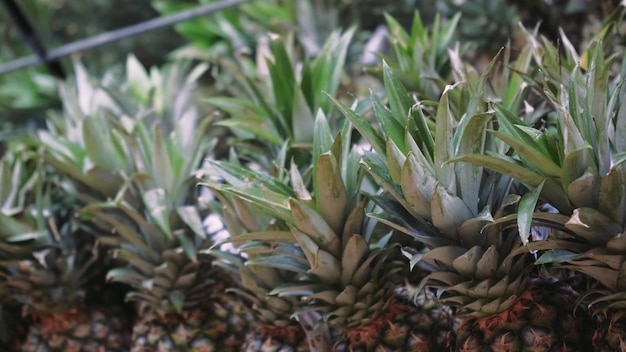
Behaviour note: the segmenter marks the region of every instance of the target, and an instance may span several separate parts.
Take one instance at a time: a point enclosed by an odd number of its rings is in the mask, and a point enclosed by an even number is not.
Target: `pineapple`
[[[228,127],[236,138],[229,159],[238,163],[245,162],[247,166],[265,169],[273,176],[281,179],[287,174],[284,169],[287,160],[292,159],[297,166],[305,170],[311,162],[311,152],[315,115],[325,116],[333,110],[332,104],[323,94],[337,94],[348,49],[354,30],[349,30],[344,33],[334,32],[327,40],[318,56],[299,63],[291,43],[282,38],[275,38],[270,41],[261,41],[255,65],[250,62],[250,67],[257,68],[256,72],[246,71],[247,65],[239,63],[238,68],[223,59],[222,65],[239,79],[235,82],[244,89],[233,90],[234,97],[218,97],[206,99],[209,103],[229,113],[231,117],[218,123]],[[244,246],[238,247],[241,257],[218,251],[211,252],[239,267],[243,287],[230,289],[252,302],[255,315],[260,326],[248,334],[243,348],[250,351],[268,348],[306,350],[307,343],[301,325],[289,317],[295,309],[296,299],[268,295],[276,286],[294,279],[294,273],[278,269],[242,265],[259,256],[264,244],[257,242],[248,245],[244,240]],[[238,199],[212,188],[222,203],[216,210],[221,211],[232,241],[237,245],[242,243],[236,238],[248,232],[266,231],[269,224],[266,214]],[[309,176],[305,176],[303,182],[308,183]],[[302,64],[302,70],[297,69]]]
[[[11,243],[11,238],[17,238],[17,234],[28,236],[30,229],[24,234],[20,233],[23,228],[22,223],[33,225],[26,220],[17,220],[24,212],[25,203],[33,194],[34,183],[36,176],[32,169],[33,167],[32,159],[27,152],[27,148],[19,142],[8,144],[0,162],[0,217],[4,229],[0,230],[0,259],[5,259],[12,255],[27,253],[27,248]],[[3,278],[0,282],[0,349],[12,351],[21,350],[21,344],[28,331],[27,319],[21,319],[21,306],[18,301],[13,298],[9,287]],[[7,273],[2,269],[1,277],[5,278]]]
[[[88,292],[87,288],[89,276],[98,273],[92,264],[96,258],[91,251],[92,243],[78,245],[74,242],[77,237],[87,237],[85,233],[76,232],[64,234],[51,231],[50,236],[59,237],[47,245],[34,248],[33,256],[4,260],[0,264],[8,270],[7,283],[16,299],[24,305],[24,314],[31,316],[32,321],[27,338],[23,346],[23,351],[91,351],[95,350],[112,351],[126,350],[130,344],[129,327],[129,320],[124,313],[112,306],[98,306],[92,303],[94,292]]]
[[[211,245],[211,239],[203,224],[207,211],[198,206],[195,184],[195,168],[199,167],[207,146],[206,123],[201,124],[194,130],[188,130],[187,121],[181,121],[166,142],[158,129],[148,130],[143,121],[137,121],[136,135],[129,136],[128,147],[142,143],[138,137],[143,133],[152,133],[151,141],[143,145],[148,157],[138,161],[137,172],[131,176],[113,201],[91,204],[81,210],[81,214],[102,230],[111,229],[112,235],[99,237],[100,243],[114,248],[113,257],[129,264],[112,270],[107,275],[110,281],[125,283],[133,288],[127,299],[137,303],[139,318],[133,329],[133,351],[163,351],[180,350],[237,351],[247,323],[242,315],[247,308],[233,296],[225,293],[225,288],[235,285],[230,275],[206,257],[198,258],[198,250]],[[136,149],[132,152],[138,155],[140,151]],[[152,169],[154,176],[147,176]]]
[[[414,322],[420,321],[421,312],[409,303],[398,298],[395,293],[407,268],[407,262],[401,254],[399,246],[388,243],[388,236],[378,237],[374,231],[375,223],[367,220],[368,201],[360,196],[360,184],[362,179],[358,165],[359,155],[350,144],[351,127],[346,123],[339,134],[333,139],[326,119],[320,114],[315,122],[313,149],[312,192],[306,187],[301,172],[292,164],[289,184],[267,176],[253,173],[226,163],[214,163],[229,184],[211,183],[217,190],[250,202],[265,209],[277,219],[278,230],[246,233],[235,240],[262,241],[268,243],[272,251],[264,256],[247,260],[246,265],[285,269],[297,273],[297,279],[274,288],[270,293],[279,297],[297,297],[299,302],[293,315],[306,330],[311,350],[326,351],[414,351],[424,347],[439,350],[451,341],[424,341],[420,332],[413,329]]]
[[[270,278],[274,279],[281,283],[289,280],[293,275],[289,272],[276,270],[272,268],[246,268],[239,271],[242,278],[255,281],[252,283],[244,281],[241,286],[254,293],[249,298],[253,303],[252,309],[255,316],[256,325],[253,330],[247,333],[241,350],[246,352],[263,351],[295,351],[302,352],[309,351],[309,347],[305,332],[297,322],[291,319],[291,315],[297,303],[296,299],[271,296],[269,287],[278,286],[276,282],[270,282],[262,286]],[[288,278],[279,277],[280,273]],[[238,293],[245,297],[246,293]]]
[[[71,218],[71,204],[54,184],[54,175],[45,172],[38,156],[33,149],[24,148],[17,153],[12,161],[7,156],[3,161],[3,205],[1,217],[3,222],[0,264],[2,271],[2,284],[6,291],[5,295],[20,303],[23,308],[23,316],[32,320],[22,351],[122,351],[129,347],[129,320],[120,312],[97,302],[89,289],[92,279],[105,274],[98,264],[99,258],[93,237],[79,229],[76,223]],[[14,188],[5,188],[11,181]],[[10,175],[10,180],[4,177]]]
[[[125,283],[132,288],[126,299],[136,303],[139,316],[134,325],[131,351],[238,351],[249,319],[245,315],[247,308],[235,297],[226,293],[225,289],[236,284],[230,274],[204,256],[199,257],[198,252],[212,243],[203,226],[201,212],[193,203],[173,204],[163,188],[144,188],[140,185],[134,184],[142,195],[139,207],[135,208],[120,200],[102,204],[93,204],[82,209],[81,214],[88,217],[100,228],[111,228],[113,235],[100,237],[99,241],[109,247],[114,247],[113,257],[129,264],[108,271],[107,277],[110,281]]]
[[[582,296],[600,321],[593,337],[593,351],[616,351],[626,349],[626,342],[623,337],[624,315],[623,283],[622,276],[626,243],[623,236],[626,202],[625,178],[626,172],[623,162],[625,149],[624,109],[620,103],[624,98],[624,90],[619,82],[623,81],[624,69],[617,71],[613,62],[618,56],[605,54],[605,46],[609,47],[615,23],[608,22],[588,51],[589,59],[588,71],[584,72],[578,64],[578,56],[572,46],[563,58],[557,58],[557,51],[541,48],[549,55],[535,56],[545,73],[543,91],[558,117],[556,126],[543,130],[532,130],[523,121],[504,109],[498,134],[516,151],[520,165],[529,171],[515,175],[521,182],[532,184],[531,179],[545,178],[551,180],[544,185],[542,199],[557,209],[557,214],[535,214],[535,218],[549,216],[555,233],[559,235],[537,245],[543,249],[551,249],[538,259],[538,263],[559,263],[561,269],[577,271],[596,281],[601,285],[583,288]],[[468,156],[467,161],[477,164],[482,163],[503,173],[510,173],[510,162],[486,157]],[[612,16],[612,22],[624,16],[624,8]],[[531,131],[536,137],[531,139],[518,131]]]
[[[246,233],[271,230],[273,226],[271,219],[267,213],[236,197],[230,196],[212,188],[213,193],[220,201],[219,205],[223,220],[230,236],[229,243],[237,245],[239,256],[226,249],[212,249],[206,252],[237,267],[241,280],[240,287],[229,288],[228,291],[232,292],[252,303],[252,312],[255,318],[255,323],[251,330],[247,333],[241,350],[246,352],[261,351],[308,351],[308,344],[305,333],[300,324],[291,318],[291,314],[295,311],[297,304],[296,297],[280,297],[269,294],[272,290],[282,284],[294,281],[296,274],[290,271],[269,267],[244,265],[247,260],[252,261],[263,258],[265,254],[272,252],[272,247],[261,241],[238,241],[239,236],[244,239]]]
[[[125,297],[135,305],[137,316],[134,322],[131,351],[164,351],[181,350],[236,351],[239,347],[246,320],[237,314],[248,310],[242,303],[224,292],[225,288],[233,286],[233,276],[206,257],[198,258],[198,250],[211,245],[212,240],[203,223],[209,211],[200,207],[197,200],[196,173],[213,146],[212,134],[207,132],[211,121],[203,117],[193,99],[193,89],[196,79],[206,71],[206,64],[191,69],[186,63],[175,63],[148,73],[132,55],[127,62],[128,79],[117,83],[108,74],[100,85],[94,83],[81,65],[76,64],[76,84],[62,86],[66,116],[52,121],[50,131],[40,131],[39,136],[45,147],[45,161],[68,178],[63,187],[75,195],[82,207],[77,214],[82,226],[96,234],[98,244],[109,251],[108,257],[115,266],[106,273],[109,282],[123,284],[131,290]]]
[[[571,314],[562,317],[549,314],[531,294],[537,285],[532,277],[533,257],[525,245],[530,241],[530,222],[523,220],[532,214],[538,194],[537,190],[518,196],[511,179],[474,165],[452,163],[466,153],[502,153],[501,146],[485,132],[492,126],[493,113],[483,102],[486,82],[494,60],[480,77],[474,80],[468,71],[456,72],[468,81],[445,88],[436,110],[434,133],[429,127],[429,122],[420,105],[414,102],[388,66],[383,66],[389,109],[374,97],[374,108],[378,121],[384,129],[382,136],[358,114],[338,102],[340,108],[370,142],[375,152],[365,156],[362,163],[368,172],[383,186],[385,194],[373,198],[384,212],[371,216],[399,231],[411,236],[427,248],[423,251],[412,250],[411,266],[431,272],[421,283],[429,290],[435,290],[439,300],[455,309],[455,315],[460,319],[456,345],[456,350],[510,350],[512,345],[520,349],[547,349],[574,346],[580,343],[576,334],[562,330],[560,326],[575,327],[578,333],[582,329]],[[456,101],[452,110],[452,98],[460,96],[470,97],[463,105]],[[553,336],[549,339],[540,338],[542,330],[549,330]],[[547,290],[557,290],[550,285]]]

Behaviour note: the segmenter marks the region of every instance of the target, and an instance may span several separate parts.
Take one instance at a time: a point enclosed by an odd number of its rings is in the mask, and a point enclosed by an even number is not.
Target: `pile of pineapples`
[[[523,30],[524,45],[503,48],[481,72],[463,58],[467,47],[454,42],[458,17],[426,27],[416,13],[410,32],[387,16],[389,52],[367,76],[351,77],[348,68],[355,29],[333,32],[315,57],[303,57],[294,36],[270,36],[255,47],[256,57],[241,55],[223,58],[213,66],[180,60],[148,71],[131,55],[123,72],[112,71],[97,80],[77,61],[74,78],[58,86],[64,110],[51,113],[44,130],[10,143],[0,162],[0,351],[518,351],[626,351],[626,107],[626,63],[619,52],[624,7],[618,8],[580,55],[564,35],[559,47],[531,31]],[[196,88],[200,79],[218,72],[229,96],[203,96]],[[380,81],[366,95],[359,83]]]

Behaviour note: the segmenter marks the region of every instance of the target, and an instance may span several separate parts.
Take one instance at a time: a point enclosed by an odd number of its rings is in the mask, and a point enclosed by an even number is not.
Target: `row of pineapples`
[[[0,165],[0,236],[0,291],[4,350],[55,351],[624,351],[626,244],[623,234],[626,217],[626,109],[622,109],[626,68],[616,51],[615,32],[621,28],[622,9],[617,10],[581,56],[563,36],[562,49],[526,31],[524,47],[505,49],[481,72],[463,61],[464,48],[452,44],[457,18],[426,29],[417,15],[409,33],[388,17],[390,51],[377,70],[385,91],[373,89],[368,97],[361,88],[344,84],[344,69],[354,31],[334,32],[316,58],[297,60],[297,45],[288,38],[274,38],[258,45],[256,59],[223,60],[219,75],[228,75],[230,97],[198,98],[194,87],[209,67],[176,63],[147,71],[131,56],[122,81],[112,72],[97,81],[77,62],[74,79],[58,88],[65,105],[34,138],[11,144]],[[229,115],[223,119],[213,107]]]

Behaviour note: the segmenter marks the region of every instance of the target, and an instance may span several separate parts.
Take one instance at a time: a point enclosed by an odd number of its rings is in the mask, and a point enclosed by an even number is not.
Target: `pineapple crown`
[[[419,12],[415,11],[410,32],[407,32],[399,22],[389,14],[385,14],[385,18],[389,32],[388,40],[390,55],[378,54],[408,89],[416,93],[421,99],[434,100],[439,96],[453,73],[451,57],[447,54],[449,50],[457,50],[462,54],[468,49],[467,45],[460,48],[454,44],[455,38],[454,34],[457,30],[461,16],[460,12],[446,20],[442,20],[440,15],[436,13],[432,26],[425,26]],[[384,74],[384,69],[379,72]]]
[[[192,95],[194,83],[206,69],[206,64],[193,69],[183,63],[174,63],[160,70],[153,69],[148,74],[132,55],[127,62],[128,79],[121,84],[107,83],[111,75],[106,77],[103,84],[93,84],[82,66],[76,64],[76,84],[63,86],[66,120],[53,121],[58,124],[49,131],[40,131],[39,136],[45,148],[44,160],[62,174],[70,176],[65,189],[75,194],[84,206],[78,213],[78,218],[98,236],[98,243],[112,248],[113,257],[128,266],[111,269],[107,277],[111,280],[126,283],[135,290],[127,296],[145,306],[177,311],[200,302],[207,294],[202,294],[216,279],[199,276],[199,271],[211,276],[214,271],[211,264],[197,258],[197,250],[210,240],[203,222],[208,210],[199,206],[196,184],[202,161],[213,148],[212,134],[207,133],[212,120],[201,117]]]
[[[100,244],[113,248],[112,257],[129,265],[109,270],[107,276],[108,280],[122,282],[132,287],[134,291],[129,294],[128,299],[138,301],[143,305],[157,307],[161,310],[171,310],[179,312],[191,306],[197,306],[203,298],[207,298],[210,286],[218,281],[210,262],[198,257],[198,251],[204,247],[208,247],[211,241],[203,222],[203,210],[193,203],[174,204],[167,198],[163,189],[157,188],[143,192],[139,205],[135,207],[118,199],[112,202],[89,205],[80,210],[79,214],[89,218],[91,222],[101,229],[110,229],[110,234],[97,237]]]
[[[336,100],[338,107],[372,145],[373,152],[366,154],[361,162],[365,169],[384,189],[392,197],[373,197],[383,209],[397,205],[417,220],[420,228],[417,232],[403,226],[407,223],[391,221],[382,215],[378,219],[399,230],[416,237],[428,246],[433,247],[453,243],[462,243],[467,247],[484,243],[484,238],[475,235],[488,223],[493,221],[493,213],[512,202],[507,197],[510,186],[510,179],[488,174],[482,167],[453,163],[458,156],[473,152],[481,152],[498,147],[485,131],[492,125],[493,111],[479,101],[484,95],[486,81],[494,60],[478,81],[456,85],[446,87],[437,105],[434,127],[420,103],[415,104],[408,92],[389,66],[383,63],[384,78],[389,102],[388,109],[377,96],[372,96],[373,108],[382,133],[375,130],[370,123],[342,103]],[[456,103],[464,101],[453,91],[461,89],[471,97],[460,119],[452,106],[452,99]],[[462,72],[462,77],[468,77],[467,72]]]
[[[114,198],[126,180],[137,174],[153,175],[159,187],[164,187],[170,197],[179,198],[178,189],[187,187],[201,159],[210,148],[210,138],[205,135],[210,120],[200,118],[197,106],[192,99],[194,83],[207,68],[203,64],[192,70],[184,63],[176,63],[159,70],[153,69],[149,76],[134,57],[130,56],[127,62],[128,78],[126,82],[117,82],[111,78],[113,73],[106,74],[103,85],[92,83],[92,79],[80,63],[75,64],[75,83],[69,82],[59,88],[64,104],[64,115],[50,117],[48,130],[39,131],[39,139],[45,150],[44,157],[46,162],[51,165],[60,173],[68,176],[72,182],[69,186],[83,204],[87,204]]]
[[[610,16],[584,53],[579,55],[563,34],[562,40],[566,49],[564,56],[547,41],[533,43],[533,57],[540,69],[538,78],[531,76],[524,78],[546,101],[553,117],[544,128],[536,129],[529,125],[526,116],[518,117],[507,109],[499,107],[499,129],[492,133],[510,146],[515,153],[508,159],[488,157],[467,156],[467,161],[490,168],[511,176],[530,186],[543,182],[543,187],[538,188],[541,200],[556,208],[559,213],[549,214],[537,212],[532,214],[534,222],[544,224],[560,233],[566,233],[574,239],[563,239],[559,237],[533,244],[532,248],[548,250],[537,259],[537,264],[556,264],[563,268],[577,270],[597,280],[605,288],[588,291],[581,299],[592,297],[591,304],[598,312],[617,311],[616,317],[626,314],[619,306],[623,300],[620,294],[626,287],[622,257],[626,252],[623,230],[626,223],[626,168],[624,164],[626,151],[623,102],[625,94],[623,83],[626,67],[612,46],[612,35],[623,19],[626,10],[621,6]],[[512,168],[525,169],[522,173],[512,172]]]
[[[288,140],[289,152],[296,156],[297,165],[305,165],[310,162],[309,151],[314,138],[313,133],[316,115],[319,111],[330,118],[333,108],[332,103],[324,96],[324,92],[334,96],[338,94],[342,76],[345,70],[346,57],[355,29],[353,28],[342,33],[337,30],[331,34],[316,57],[298,60],[290,38],[277,37],[259,41],[256,62],[249,62],[245,65],[222,60],[221,66],[236,78],[231,93],[234,97],[215,97],[206,99],[207,102],[229,114],[230,118],[219,121],[218,125],[227,126],[237,139],[234,145],[240,155],[249,158],[267,168],[272,161],[271,157],[277,156],[284,142]],[[270,155],[270,160],[266,160],[266,155]]]
[[[545,119],[545,126],[537,128],[533,125],[532,109],[526,109],[522,117],[518,117],[509,106],[495,105],[498,126],[498,130],[489,132],[508,145],[514,153],[508,158],[493,156],[466,155],[460,160],[489,168],[510,176],[532,187],[536,187],[545,180],[541,193],[541,199],[556,208],[562,213],[569,215],[576,209],[606,207],[606,214],[619,224],[624,224],[622,200],[605,198],[600,203],[599,198],[601,183],[617,185],[624,154],[621,101],[623,94],[623,69],[615,73],[617,54],[605,55],[606,45],[610,40],[609,35],[625,11],[621,8],[608,18],[603,28],[594,38],[589,48],[580,56],[563,33],[562,40],[566,49],[564,56],[545,38],[540,42],[533,34],[527,33],[531,56],[537,68],[537,76],[526,74],[521,76],[525,81],[524,85],[533,88],[549,105],[548,113],[553,114]]]
[[[222,263],[228,268],[235,268],[241,281],[238,286],[228,288],[227,292],[235,293],[252,303],[252,308],[258,320],[266,326],[272,326],[282,328],[298,324],[290,318],[297,304],[297,299],[293,297],[280,297],[268,294],[275,288],[296,279],[297,274],[291,271],[265,266],[246,265],[246,261],[264,257],[273,252],[276,246],[281,246],[281,244],[258,240],[237,241],[237,237],[252,232],[270,232],[279,230],[269,213],[238,197],[232,196],[213,187],[209,187],[211,191],[220,202],[215,206],[216,210],[221,216],[230,237],[228,243],[236,245],[236,253],[229,249],[220,249],[221,243],[217,243],[210,249],[201,252],[220,259],[214,263]]]
[[[93,237],[82,231],[72,219],[68,196],[59,188],[57,176],[47,170],[34,146],[24,143],[15,145],[1,160],[0,183],[5,191],[1,198],[3,206],[0,215],[3,224],[0,245],[0,263],[3,291],[6,296],[24,305],[25,311],[38,313],[55,312],[79,305],[84,301],[87,282],[99,274],[98,268],[94,264],[98,256],[98,249],[93,242]]]
[[[263,174],[258,174],[225,162],[215,162],[214,166],[228,183],[211,182],[207,183],[219,191],[244,200],[265,210],[278,220],[276,227],[265,231],[233,235],[228,241],[236,244],[245,243],[244,250],[255,250],[262,248],[267,252],[245,259],[245,265],[249,267],[266,267],[290,271],[297,274],[295,278],[274,288],[269,294],[281,297],[297,297],[299,303],[293,316],[312,311],[320,312],[325,320],[332,325],[344,328],[354,328],[377,318],[391,300],[399,272],[406,267],[397,247],[393,246],[385,247],[386,240],[375,238],[373,234],[374,223],[370,222],[365,215],[368,202],[360,196],[361,171],[358,166],[359,156],[356,149],[350,145],[351,125],[346,122],[340,133],[333,139],[327,120],[319,114],[315,124],[313,150],[312,185],[307,187],[300,172],[293,162],[289,173],[290,185]]]
[[[486,131],[494,127],[492,103],[486,103],[488,78],[497,58],[491,62],[480,76],[461,64],[457,52],[450,51],[455,75],[465,80],[445,88],[434,112],[434,122],[429,119],[423,102],[415,102],[389,66],[383,63],[383,74],[389,106],[385,106],[379,98],[372,96],[373,108],[381,133],[361,116],[337,100],[337,106],[371,144],[373,152],[366,154],[361,162],[366,171],[383,187],[383,194],[372,198],[384,212],[369,215],[399,232],[413,237],[426,247],[425,252],[409,247],[405,252],[412,253],[411,264],[432,272],[421,283],[437,289],[441,299],[460,308],[459,313],[480,317],[493,315],[511,306],[525,287],[531,256],[525,245],[530,239],[530,217],[537,201],[538,191],[529,192],[522,197],[515,194],[515,185],[510,178],[476,165],[457,163],[467,154],[503,153],[505,147]],[[515,104],[519,97],[507,96],[507,103]],[[518,80],[510,84],[521,84]]]

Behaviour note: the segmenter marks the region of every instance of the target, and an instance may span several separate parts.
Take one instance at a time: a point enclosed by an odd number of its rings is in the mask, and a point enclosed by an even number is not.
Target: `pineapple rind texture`
[[[105,308],[89,307],[81,307],[71,309],[63,313],[37,314],[21,351],[30,352],[65,351],[69,352],[90,351],[100,351],[104,352],[127,351],[130,345],[130,325],[128,321],[121,318],[123,314],[110,307]]]
[[[589,334],[584,333],[586,329],[593,325],[593,321],[585,311],[576,305],[577,294],[568,286],[551,283],[549,284],[530,284],[511,308],[497,315],[486,318],[467,318],[460,321],[456,330],[457,334],[457,350],[462,351],[485,350],[512,350],[580,351],[590,349]]]
[[[303,330],[300,325],[293,325],[282,328],[276,328],[260,327],[246,335],[244,344],[241,348],[241,352],[304,352],[309,351],[309,345]]]
[[[348,331],[346,336],[335,343],[333,350],[337,352],[356,351],[397,351],[401,352],[418,351],[453,351],[455,339],[454,325],[455,319],[450,308],[442,305],[433,294],[427,291],[417,292],[414,286],[407,285],[396,290],[396,298],[392,301],[391,306],[379,320],[367,326]],[[372,336],[380,336],[373,340]]]
[[[216,352],[221,351],[230,352],[239,351],[242,343],[243,333],[247,328],[249,316],[245,316],[246,310],[235,297],[223,297],[218,300],[214,299],[210,302],[182,313],[160,313],[154,312],[146,313],[135,325],[133,329],[133,346],[130,350],[137,352],[160,351],[195,351]]]

